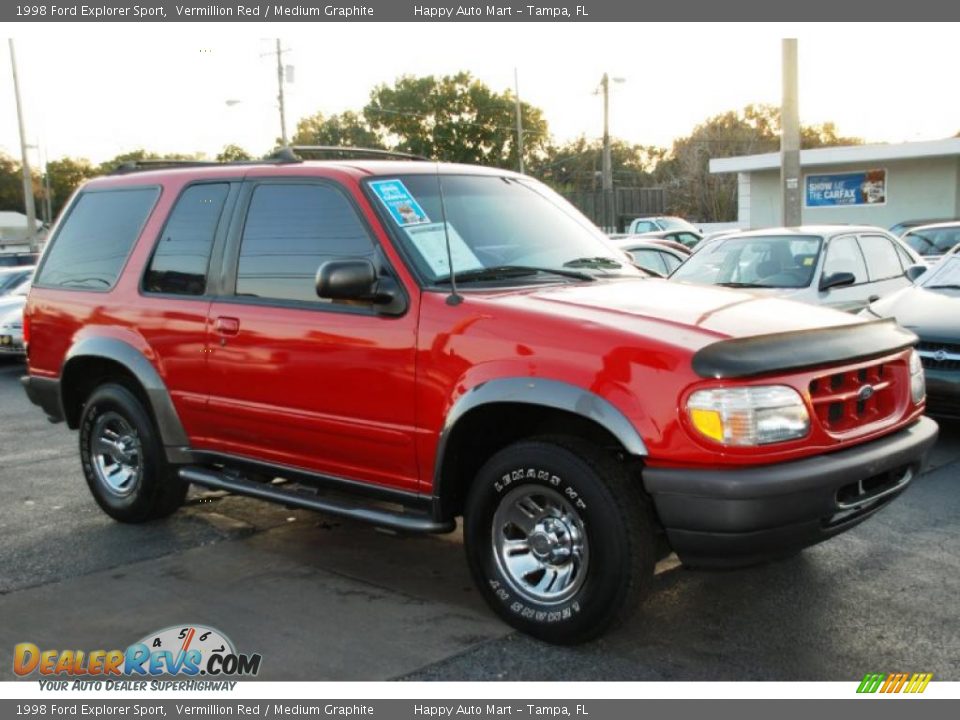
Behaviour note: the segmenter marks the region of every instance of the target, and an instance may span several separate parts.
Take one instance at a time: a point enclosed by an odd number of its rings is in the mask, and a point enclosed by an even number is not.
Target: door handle
[[[867,298],[868,302],[868,303],[872,303],[880,299],[880,295],[871,295]]]
[[[236,336],[239,332],[240,324],[238,318],[226,317],[217,317],[215,320],[214,327],[216,332],[221,335],[228,336]]]

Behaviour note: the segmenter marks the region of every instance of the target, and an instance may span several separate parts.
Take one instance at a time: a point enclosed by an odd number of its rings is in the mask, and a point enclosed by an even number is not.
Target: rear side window
[[[331,186],[302,184],[265,184],[256,188],[251,199],[242,238],[239,258],[236,294],[242,296],[320,303],[325,302],[316,295],[315,280],[317,269],[325,261],[342,258],[373,257],[374,245],[352,205],[341,192]]]
[[[194,185],[187,188],[179,198],[158,241],[144,280],[144,289],[149,292],[189,295],[203,295],[206,290],[208,265],[215,234],[229,189],[228,183]]]
[[[157,199],[160,191],[156,188],[130,189],[88,192],[81,195],[71,209],[47,254],[36,281],[37,285],[106,290],[114,285],[129,253]]]
[[[658,251],[651,249],[637,249],[630,251],[636,264],[645,269],[652,270],[662,275],[668,272],[661,255]]]

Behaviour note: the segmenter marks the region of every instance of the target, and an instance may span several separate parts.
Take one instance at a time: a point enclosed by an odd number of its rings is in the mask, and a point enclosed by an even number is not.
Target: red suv
[[[24,329],[29,352],[26,392],[50,417],[78,430],[83,471],[96,502],[120,522],[143,522],[174,512],[192,482],[412,532],[448,533],[461,515],[467,559],[482,594],[507,623],[550,642],[575,642],[594,636],[625,616],[650,586],[658,548],[696,566],[737,566],[786,555],[848,529],[888,504],[916,476],[938,430],[924,411],[924,379],[911,334],[890,321],[868,322],[846,314],[727,289],[686,286],[655,279],[638,269],[578,212],[542,184],[509,171],[403,160],[302,161],[289,152],[274,162],[128,171],[89,182],[74,197],[51,235],[27,304]]]

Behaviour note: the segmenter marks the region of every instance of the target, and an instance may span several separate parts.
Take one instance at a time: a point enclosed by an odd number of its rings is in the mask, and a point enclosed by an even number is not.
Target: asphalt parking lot
[[[933,672],[936,679],[960,681],[960,450],[960,424],[944,425],[928,471],[891,507],[849,533],[782,562],[731,572],[689,571],[668,560],[659,566],[655,591],[630,623],[600,641],[574,648],[556,648],[521,636],[496,619],[473,590],[458,537],[401,537],[318,514],[215,493],[193,493],[186,507],[166,521],[137,526],[116,524],[98,509],[88,492],[78,462],[75,433],[50,423],[27,401],[18,382],[23,365],[0,358],[0,642],[0,679],[13,679],[12,646],[29,640],[42,648],[123,648],[155,630],[182,623],[202,623],[223,630],[241,651],[263,654],[262,680],[855,680],[870,672]]]

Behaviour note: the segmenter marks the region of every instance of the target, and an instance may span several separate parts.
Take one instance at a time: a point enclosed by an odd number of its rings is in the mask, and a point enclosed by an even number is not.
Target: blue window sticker
[[[384,205],[396,223],[401,226],[417,225],[431,222],[426,213],[417,201],[410,193],[401,180],[396,179],[371,182],[370,187]]]

